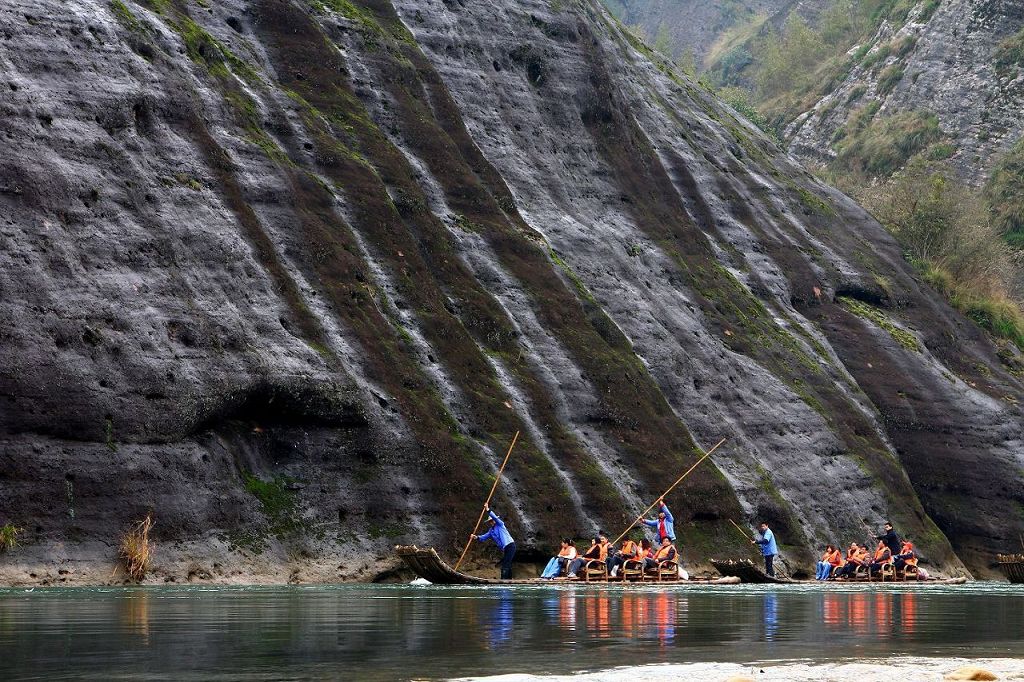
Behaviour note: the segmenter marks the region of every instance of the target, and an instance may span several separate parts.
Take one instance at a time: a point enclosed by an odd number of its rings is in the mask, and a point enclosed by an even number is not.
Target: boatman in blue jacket
[[[760,524],[759,529],[761,535],[760,539],[752,540],[752,544],[759,544],[764,560],[765,570],[766,576],[775,577],[773,565],[774,557],[778,554],[778,550],[775,538],[767,523],[762,521]]]
[[[492,525],[486,534],[480,535],[471,535],[470,538],[483,542],[492,539],[503,553],[501,564],[501,579],[512,579],[512,563],[516,550],[516,543],[508,531],[505,524],[497,514],[490,510],[489,505],[485,505],[484,509],[488,515],[488,522]]]
[[[674,544],[676,540],[674,532],[674,519],[663,498],[658,500],[659,508],[658,518],[653,520],[647,519],[642,520],[642,524],[656,529],[658,547],[662,543],[664,538],[668,537]]]

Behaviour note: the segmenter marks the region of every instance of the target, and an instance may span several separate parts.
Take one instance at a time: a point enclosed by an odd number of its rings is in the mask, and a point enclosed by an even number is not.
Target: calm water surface
[[[270,679],[431,679],[516,672],[563,673],[649,663],[748,662],[801,659],[815,662],[891,656],[1024,657],[1024,588],[995,584],[922,588],[767,586],[633,588],[576,586],[485,588],[374,586],[243,588],[192,587],[0,590],[0,680],[113,679],[239,680]]]

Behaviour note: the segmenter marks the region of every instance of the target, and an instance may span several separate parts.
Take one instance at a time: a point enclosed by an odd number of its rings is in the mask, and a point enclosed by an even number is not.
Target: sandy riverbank
[[[476,678],[459,678],[465,680],[485,680],[489,682],[644,682],[650,680],[681,682],[737,682],[749,680],[756,682],[891,682],[898,680],[905,682],[944,682],[951,673],[969,666],[983,669],[994,674],[998,680],[1024,680],[1024,659],[983,659],[906,657],[880,661],[819,663],[797,662],[766,662],[761,664],[707,663],[636,666],[567,675],[506,675]]]

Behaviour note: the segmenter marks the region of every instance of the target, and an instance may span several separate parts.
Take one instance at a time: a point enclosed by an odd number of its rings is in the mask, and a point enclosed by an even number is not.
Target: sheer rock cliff
[[[388,547],[415,541],[456,557],[514,432],[522,433],[493,505],[507,518],[525,561],[545,556],[560,536],[619,530],[719,437],[730,440],[669,496],[685,560],[749,555],[751,548],[728,521],[768,519],[779,535],[790,572],[806,568],[825,541],[865,540],[888,518],[913,539],[936,571],[990,576],[992,556],[1024,531],[1024,385],[1011,359],[917,279],[886,232],[851,200],[814,179],[754,129],[623,31],[595,0],[224,0],[11,0],[0,9],[0,519],[25,528],[19,548],[0,556],[0,580],[11,583],[116,581],[117,535],[151,511],[155,519],[153,580],[312,581],[383,578],[396,567]],[[488,571],[488,553],[475,549],[471,565]]]

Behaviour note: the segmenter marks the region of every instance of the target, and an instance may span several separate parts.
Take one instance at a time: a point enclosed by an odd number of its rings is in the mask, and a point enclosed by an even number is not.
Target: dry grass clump
[[[149,540],[149,533],[153,525],[152,516],[148,513],[145,518],[122,535],[119,547],[119,555],[124,564],[125,569],[131,579],[137,582],[143,579],[149,567],[151,552],[151,544]]]

